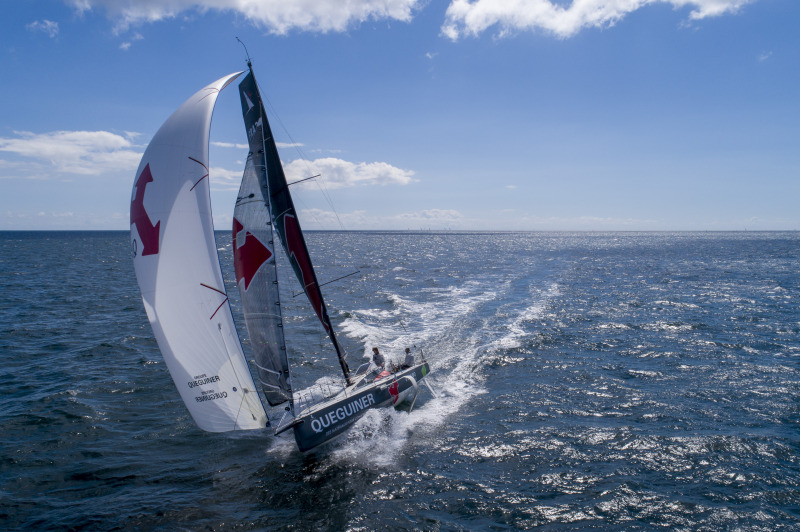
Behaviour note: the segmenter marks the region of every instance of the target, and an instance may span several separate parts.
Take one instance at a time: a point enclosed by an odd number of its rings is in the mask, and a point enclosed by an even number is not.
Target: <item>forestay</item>
[[[248,368],[233,321],[221,273],[213,231],[208,178],[208,143],[211,118],[217,94],[242,72],[221,78],[199,91],[185,102],[160,128],[145,151],[136,174],[131,200],[131,241],[135,269],[146,311],[160,349],[182,398],[198,426],[204,430],[216,432],[265,427],[267,419]]]

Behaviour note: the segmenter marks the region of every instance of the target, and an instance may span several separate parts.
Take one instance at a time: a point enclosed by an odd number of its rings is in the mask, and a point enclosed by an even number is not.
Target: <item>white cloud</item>
[[[41,21],[35,21],[27,25],[26,29],[33,32],[40,31],[47,34],[51,38],[56,38],[59,32],[59,27],[57,22],[51,21],[46,19]]]
[[[406,185],[416,181],[412,178],[414,171],[400,169],[383,162],[362,163],[354,163],[336,158],[321,158],[313,161],[298,159],[283,166],[289,182],[299,181],[317,174],[321,174],[326,187],[330,189],[367,185],[385,185],[389,184]]]
[[[351,0],[344,2],[324,0],[138,0],[134,2],[114,0],[67,0],[80,12],[98,8],[104,9],[110,18],[116,21],[118,30],[124,30],[133,24],[157,21],[168,18],[173,18],[183,12],[193,10],[201,13],[210,10],[235,12],[257,25],[277,34],[286,34],[291,30],[312,31],[316,32],[345,31],[350,27],[369,20],[393,19],[406,22],[412,19],[412,11],[422,4],[422,0]]]
[[[211,167],[209,171],[210,183],[212,190],[238,190],[242,179],[243,169],[231,170],[219,167]]]
[[[343,2],[328,0],[139,0],[135,1],[105,0],[64,0],[81,12],[101,8],[115,23],[117,31],[125,31],[132,25],[158,21],[196,12],[201,14],[210,11],[231,12],[274,34],[286,34],[292,30],[316,32],[343,32],[368,20],[397,20],[407,22],[428,3],[424,0],[350,0]],[[563,38],[570,37],[587,28],[612,26],[630,13],[648,5],[667,4],[676,9],[690,8],[689,21],[736,12],[744,6],[756,0],[451,0],[442,29],[443,34],[453,40],[469,35],[475,36],[492,27],[496,27],[500,36],[519,31],[541,30]],[[55,24],[55,33],[58,25],[49,21],[37,22],[28,28],[47,31],[45,24]],[[122,43],[121,48],[128,49],[133,42]],[[430,60],[436,54],[426,54]]]
[[[246,144],[234,143],[222,142],[212,141],[211,144],[212,146],[224,148],[233,148],[242,150],[247,149],[250,147]]]
[[[133,33],[135,34],[131,37],[130,41],[123,42],[120,46],[121,49],[127,51],[131,46],[134,41],[142,40],[143,36],[142,35],[138,33]]]
[[[416,181],[412,177],[414,172],[397,168],[383,162],[363,163],[355,163],[334,158],[323,158],[310,161],[299,159],[283,165],[287,180],[291,183],[319,175],[326,189],[333,189],[372,185],[406,185]],[[231,170],[220,167],[211,167],[210,172],[212,190],[238,190],[242,175],[242,168]],[[237,147],[246,149],[248,147],[229,143],[214,142],[214,145],[222,148]],[[312,180],[305,183],[296,185],[297,187],[316,188]]]
[[[347,213],[335,213],[332,211],[315,208],[310,208],[306,209],[300,209],[299,216],[305,229],[315,229],[330,230],[343,228],[349,230],[353,230],[375,228],[374,219],[367,215],[366,211],[360,210]]]
[[[245,149],[249,149],[249,144],[236,143],[224,142],[212,141],[211,145],[216,147],[227,148]],[[288,143],[276,142],[276,146],[279,148],[286,148],[301,147],[305,145],[301,143]]]
[[[0,151],[14,154],[37,162],[36,167],[44,166],[63,174],[94,175],[117,171],[134,172],[137,167],[142,154],[134,150],[129,135],[125,137],[106,131],[57,131],[38,134],[27,132],[15,132],[16,138],[0,138]]]
[[[442,29],[443,34],[453,40],[470,35],[475,37],[491,27],[496,27],[500,36],[513,32],[542,30],[562,38],[570,37],[587,28],[612,26],[627,15],[643,7],[659,3],[671,5],[675,9],[687,7],[693,8],[688,17],[693,20],[736,12],[745,5],[756,0],[573,0],[567,7],[549,0],[452,0],[446,12],[446,19]]]

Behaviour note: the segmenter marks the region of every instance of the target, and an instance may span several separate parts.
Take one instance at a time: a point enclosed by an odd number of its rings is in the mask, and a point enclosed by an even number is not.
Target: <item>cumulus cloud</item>
[[[292,30],[323,32],[336,31],[345,31],[350,27],[371,19],[376,20],[389,19],[410,22],[414,10],[421,4],[423,0],[350,0],[346,2],[327,0],[138,0],[68,0],[78,11],[82,12],[98,8],[103,9],[112,20],[116,21],[118,30],[127,29],[130,25],[176,17],[183,12],[190,11],[205,12],[210,10],[234,12],[275,34],[285,34]]]
[[[274,34],[286,34],[293,30],[315,32],[343,32],[368,20],[386,20],[411,21],[415,12],[427,5],[426,0],[349,0],[345,2],[328,0],[64,0],[80,13],[96,9],[104,11],[115,23],[117,31],[125,31],[132,25],[163,20],[189,14],[213,11],[233,13]],[[630,13],[649,5],[666,4],[676,9],[689,8],[689,21],[736,12],[743,6],[757,0],[451,0],[441,29],[443,34],[453,40],[469,35],[476,36],[490,28],[496,28],[500,36],[515,32],[539,30],[564,38],[570,37],[587,28],[612,26]],[[46,29],[45,24],[58,24],[48,21],[32,23],[28,29]],[[122,49],[128,49],[132,43],[128,41],[122,44]]]
[[[628,14],[648,5],[665,4],[678,8],[691,8],[689,15],[690,21],[736,12],[745,5],[756,0],[573,0],[567,7],[563,6],[564,2],[555,2],[551,0],[452,0],[446,12],[446,20],[441,29],[443,34],[454,41],[463,36],[476,36],[492,27],[497,28],[499,36],[514,32],[542,30],[562,38],[570,37],[587,28],[612,26]]]
[[[415,181],[412,176],[415,172],[398,168],[384,162],[360,163],[355,163],[336,158],[322,158],[312,161],[299,159],[283,166],[289,183],[319,174],[323,176],[326,187],[330,189],[369,185],[405,185]]]
[[[241,150],[249,149],[249,145],[240,143],[235,143],[223,142],[213,141],[209,144],[216,147],[227,148],[233,148]]]
[[[230,170],[220,167],[212,167],[209,169],[210,185],[213,190],[238,190],[241,184],[243,169]]]
[[[5,152],[33,160],[48,167],[58,173],[85,175],[98,175],[109,172],[124,171],[135,172],[142,154],[134,149],[130,134],[126,137],[105,131],[56,131],[47,133],[37,134],[29,132],[13,132],[17,136],[10,138],[0,137],[0,152]]]
[[[56,38],[59,32],[59,27],[57,22],[46,20],[35,21],[27,25],[26,29],[33,32],[42,32],[47,34],[51,38]]]
[[[216,147],[227,148],[245,149],[249,149],[249,144],[236,143],[224,142],[212,141],[211,145]],[[301,147],[305,145],[301,143],[288,143],[276,142],[276,146],[279,148],[286,148]]]
[[[332,211],[315,208],[300,209],[298,214],[303,224],[303,228],[308,229],[326,230],[344,228],[349,230],[353,230],[375,228],[375,220],[367,215],[366,211],[359,210],[348,213],[336,213]]]

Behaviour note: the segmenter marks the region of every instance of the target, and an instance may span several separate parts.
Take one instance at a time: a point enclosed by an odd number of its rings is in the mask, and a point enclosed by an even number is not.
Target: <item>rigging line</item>
[[[256,367],[264,371],[271,373],[280,377],[282,374],[269,368],[262,366],[261,366],[257,361],[253,363],[257,366]]]
[[[302,179],[289,183],[287,183],[287,187],[290,186],[319,177],[321,176],[321,174],[318,174]]]
[[[287,190],[290,186],[304,182],[321,176],[321,174],[317,174],[307,178],[302,179],[288,183],[274,192],[271,193],[271,197],[275,197],[280,194],[285,190]]]
[[[344,224],[342,222],[334,205],[333,204],[333,200],[325,184],[324,178],[323,180],[316,181],[317,185],[325,198],[333,213],[336,218],[338,223],[341,230],[345,230]]]
[[[295,141],[286,127],[277,114],[277,112],[272,104],[267,100],[270,105],[273,114],[276,118],[284,131],[291,141],[291,145],[300,157],[300,159],[307,169],[308,173],[312,173],[313,171],[310,158],[301,147],[302,144]],[[324,182],[318,181],[317,184],[320,190],[325,198],[327,203],[336,217],[341,229],[344,230],[344,227],[339,217],[328,190],[325,186]],[[317,177],[321,177],[320,173]]]
[[[316,285],[319,287],[325,286],[350,276],[360,273],[360,270],[345,275],[324,283]],[[293,294],[292,297],[296,297],[306,292],[298,292],[300,293]],[[317,284],[313,282],[308,284],[303,288],[307,288],[315,284]]]
[[[217,323],[220,336],[228,357],[230,366],[233,372],[242,395],[234,423],[234,430],[236,429],[241,411],[242,408],[245,401],[246,388],[242,384],[232,359],[228,345],[222,332],[222,327],[221,323]],[[253,416],[251,411],[251,416]]]
[[[281,276],[278,254],[278,249],[274,247],[275,231],[274,223],[271,217],[272,207],[272,197],[268,192],[266,169],[266,140],[263,135],[264,130],[262,125],[261,134],[261,147],[259,159],[256,166],[252,151],[249,155],[255,166],[261,169],[259,183],[264,185],[261,198],[265,204],[267,210],[266,217],[266,223],[269,233],[269,241],[273,246],[273,254],[272,267],[275,275],[274,282],[277,287],[278,305],[276,314],[269,313],[270,316],[276,316],[278,323],[280,340],[284,345],[279,348],[284,351],[283,358],[288,356],[283,329],[283,308],[280,304],[280,286],[278,282]],[[289,371],[287,366],[285,380],[286,391],[281,387],[277,387],[282,397],[293,404],[293,390],[290,380]],[[269,122],[263,104],[263,99],[259,98],[259,111],[267,125]],[[258,368],[277,374],[280,380],[281,374],[261,366],[254,362]],[[251,67],[249,61],[247,66]]]
[[[291,145],[298,154],[305,165],[309,173],[313,173],[308,157],[300,147],[302,144],[295,141],[288,129],[283,122],[277,112],[275,107],[266,95],[262,95],[262,99],[270,108],[271,114],[277,121],[282,129],[289,139]],[[331,210],[336,218],[341,230],[346,230],[342,222],[334,205],[329,192],[318,180],[317,182],[318,186]]]
[[[302,197],[294,197],[293,195],[292,200],[295,204],[299,203],[301,207],[305,207],[304,216],[307,216],[319,225],[319,227],[324,228],[324,225],[315,214],[313,209],[307,206]],[[293,184],[320,176],[319,174],[315,176],[291,183],[289,183],[275,192],[270,194],[272,198]],[[339,219],[338,214],[330,203],[333,213],[336,217],[342,230],[346,230]],[[274,216],[276,220],[291,210],[287,208],[282,212]],[[295,206],[295,212],[299,211],[296,204]],[[296,218],[299,224],[299,216]]]

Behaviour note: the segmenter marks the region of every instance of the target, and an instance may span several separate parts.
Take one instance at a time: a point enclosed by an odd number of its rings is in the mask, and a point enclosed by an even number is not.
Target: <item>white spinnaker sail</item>
[[[208,142],[212,112],[218,93],[238,76],[241,72],[223,77],[197,92],[169,117],[153,138],[143,156],[136,174],[131,200],[131,235],[134,264],[146,311],[160,349],[182,398],[198,426],[205,431],[219,432],[237,429],[256,429],[266,426],[266,415],[259,398],[234,325],[221,273],[213,231],[208,174]]]

